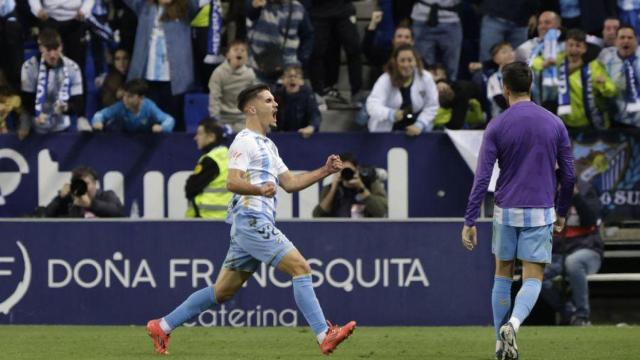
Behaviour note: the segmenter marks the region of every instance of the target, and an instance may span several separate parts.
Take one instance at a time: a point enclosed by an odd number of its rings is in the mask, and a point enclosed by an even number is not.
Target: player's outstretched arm
[[[254,185],[245,180],[244,181],[245,172],[237,169],[229,169],[228,173],[226,186],[228,190],[236,194],[243,195],[250,195],[271,197],[275,196],[276,188],[275,184],[270,182],[260,185]]]
[[[327,159],[325,165],[315,170],[300,174],[294,175],[288,171],[283,173],[279,177],[281,187],[290,193],[299,191],[322,179],[327,176],[337,172],[343,168],[343,164],[338,155],[330,155]]]

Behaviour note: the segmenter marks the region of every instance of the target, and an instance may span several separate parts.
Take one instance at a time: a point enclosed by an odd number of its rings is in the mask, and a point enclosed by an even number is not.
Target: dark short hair
[[[38,36],[38,45],[43,46],[49,50],[56,49],[62,45],[62,41],[58,31],[52,28],[43,28],[40,32]]]
[[[218,124],[218,120],[214,117],[208,116],[199,121],[198,126],[201,126],[207,134],[212,134],[212,133],[216,135],[216,141],[222,140],[224,136],[224,129]]]
[[[240,45],[240,46],[244,46],[247,51],[249,51],[249,47],[247,43],[247,42],[244,41],[239,39],[236,39],[229,43],[226,49],[225,54],[229,52],[232,47]]]
[[[509,42],[505,41],[500,41],[502,42],[495,43],[490,49],[490,55],[492,59],[503,47],[504,47],[508,46],[512,48],[514,47]]]
[[[586,33],[580,29],[573,28],[575,29],[573,29],[568,30],[566,37],[566,41],[567,40],[571,39],[577,42],[584,43],[586,44]]]
[[[143,96],[147,93],[148,87],[146,81],[141,79],[133,79],[126,82],[123,86],[123,90],[128,93],[131,94],[136,95]]]
[[[77,167],[72,170],[72,179],[81,179],[87,176],[90,176],[95,181],[97,181],[98,177],[96,171],[90,167],[88,166],[82,165]]]
[[[358,164],[357,160],[354,154],[347,152],[345,153],[343,153],[339,154],[339,157],[342,162],[349,162],[353,164],[353,165],[357,167],[359,165]]]
[[[616,32],[616,36],[618,35],[620,31],[624,29],[628,29],[632,31],[634,35],[634,37],[637,37],[637,34],[635,28],[630,25],[626,24],[621,24],[619,28],[618,28]]]
[[[263,84],[257,84],[248,87],[242,91],[240,93],[237,98],[238,105],[238,109],[244,112],[244,108],[248,102],[256,98],[259,93],[263,91],[270,91],[269,85]]]
[[[528,65],[525,62],[518,61],[505,65],[502,70],[503,84],[515,93],[530,93],[532,78],[532,72]]]
[[[409,30],[413,38],[413,32],[412,30],[410,21],[407,19],[402,19],[395,28],[394,30],[394,34],[395,36],[395,32],[400,29],[405,29]]]

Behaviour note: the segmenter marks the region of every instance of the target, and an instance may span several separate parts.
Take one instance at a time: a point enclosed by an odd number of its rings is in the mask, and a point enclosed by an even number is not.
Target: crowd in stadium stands
[[[185,96],[191,93],[209,93],[208,114],[237,133],[245,121],[235,102],[238,93],[247,86],[261,81],[270,85],[280,104],[278,131],[296,131],[306,138],[319,131],[324,111],[328,108],[359,110],[353,121],[372,132],[402,131],[411,136],[443,129],[480,129],[509,106],[501,94],[501,67],[515,60],[527,62],[534,72],[533,99],[561,117],[570,129],[640,127],[640,63],[637,59],[640,1],[604,0],[432,0],[408,1],[368,0],[256,0],[234,1],[204,0],[0,0],[0,46],[2,50],[0,81],[0,133],[14,132],[22,139],[30,133],[103,130],[143,132],[185,131],[187,123],[202,119],[184,119]],[[375,3],[371,12],[356,12],[357,3]],[[340,76],[348,77],[348,88],[339,88]],[[340,73],[340,65],[344,60],[346,72]]]

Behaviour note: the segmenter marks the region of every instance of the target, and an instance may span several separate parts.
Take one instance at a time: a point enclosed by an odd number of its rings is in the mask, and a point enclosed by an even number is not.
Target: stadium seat
[[[186,131],[188,133],[194,133],[196,132],[199,121],[208,115],[208,104],[209,98],[208,94],[204,93],[190,93],[185,95],[184,117],[185,121]]]

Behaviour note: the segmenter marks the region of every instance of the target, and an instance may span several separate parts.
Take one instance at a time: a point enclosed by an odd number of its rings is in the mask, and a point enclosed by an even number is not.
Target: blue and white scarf
[[[558,39],[560,35],[560,31],[556,29],[551,29],[547,31],[544,37],[543,46],[543,58],[545,61],[550,60],[556,60],[558,53]],[[557,69],[554,65],[543,70],[543,86],[554,86],[558,85],[558,74]]]
[[[640,93],[639,95],[640,83],[635,68],[636,57],[637,56],[633,55],[625,59],[624,62],[623,69],[625,73],[626,88],[625,95],[625,100],[626,104],[625,111],[628,112],[640,112]]]
[[[605,129],[605,120],[603,115],[597,107],[595,99],[595,95],[593,89],[593,80],[590,65],[585,63],[581,70],[581,77],[583,94],[583,104],[585,111],[585,113],[591,124],[596,129]]]
[[[563,115],[567,115],[571,113],[570,95],[569,72],[569,63],[568,58],[565,58],[563,62],[559,68],[558,83],[557,92],[558,90],[558,102],[557,115],[561,116]]]
[[[591,69],[588,63],[582,66],[580,70],[582,88],[583,104],[587,118],[591,124],[596,129],[604,129],[605,125],[604,118],[602,114],[596,105]],[[565,58],[559,70],[558,99],[558,105],[557,114],[560,116],[571,114],[572,110],[570,100],[569,63],[568,58]]]
[[[208,39],[207,54],[203,61],[207,64],[213,64],[220,63],[225,59],[220,53],[221,38],[222,30],[222,18],[220,0],[210,0],[209,24]]]
[[[42,113],[44,105],[46,101],[49,82],[49,75],[48,77],[49,70],[44,59],[40,59],[39,66],[39,70],[37,80],[35,107],[35,113],[36,117]],[[63,59],[61,57],[63,76],[63,82],[59,89],[56,100],[54,104],[54,109],[58,106],[66,105],[70,97],[70,85],[71,85],[69,73]]]

